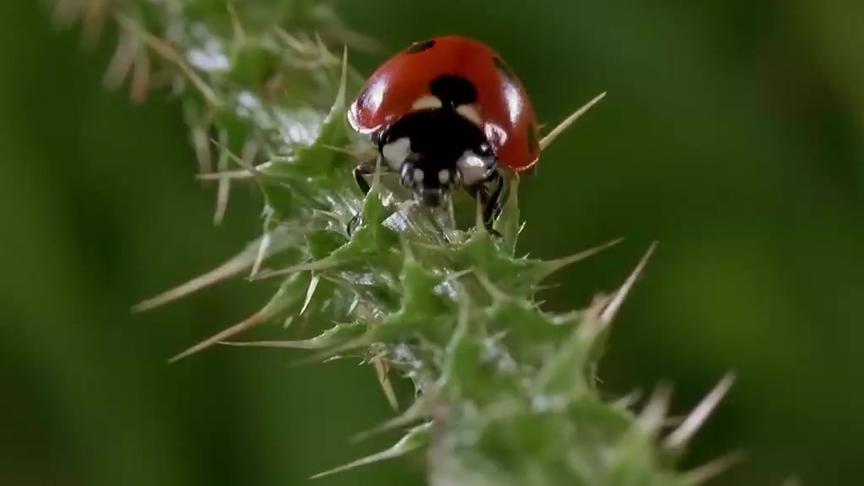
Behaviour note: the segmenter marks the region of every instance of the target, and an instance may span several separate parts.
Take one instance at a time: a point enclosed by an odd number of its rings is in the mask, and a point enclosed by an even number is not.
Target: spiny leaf
[[[428,423],[412,429],[399,441],[389,449],[380,452],[318,474],[314,475],[310,478],[315,479],[335,474],[359,467],[403,456],[418,449],[426,446],[430,440],[430,431],[432,424]]]
[[[268,279],[312,271],[321,271],[334,268],[346,263],[348,260],[332,256],[322,259],[298,264],[283,269],[261,272],[253,280]]]
[[[315,337],[303,340],[259,341],[221,341],[220,344],[239,347],[256,347],[290,349],[319,350],[327,350],[344,344],[352,341],[364,335],[368,326],[362,323],[352,323],[350,324],[338,324]]]
[[[298,305],[302,291],[308,284],[308,280],[299,275],[295,278],[286,280],[271,300],[259,311],[240,322],[200,342],[171,358],[169,362],[173,363],[185,358],[259,325],[270,321],[279,315]]]
[[[569,256],[551,260],[536,262],[529,271],[525,272],[525,276],[533,282],[539,283],[547,278],[555,272],[570,265],[580,262],[593,256],[622,242],[622,237],[603,244],[579,252]]]
[[[434,400],[434,393],[422,395],[415,400],[410,407],[401,414],[394,417],[381,424],[361,433],[355,435],[353,441],[360,441],[377,434],[407,426],[422,420],[427,420],[431,418],[432,401]]]
[[[187,282],[149,299],[144,300],[132,307],[133,312],[145,312],[180,299],[207,287],[236,276],[251,266],[259,253],[259,248],[262,241],[267,240],[274,242],[260,255],[261,259],[279,252],[296,243],[296,232],[291,228],[283,227],[275,230],[273,234],[268,233],[247,245],[245,249],[218,267]]]
[[[379,156],[375,146],[362,140],[346,125],[347,97],[364,79],[349,67],[344,42],[367,42],[344,27],[326,5],[310,0],[169,2],[86,0],[59,0],[57,14],[67,21],[82,21],[88,38],[95,39],[105,19],[115,19],[120,27],[119,42],[104,81],[115,88],[129,79],[133,99],[143,100],[158,81],[167,81],[181,101],[202,181],[216,181],[217,201],[214,222],[221,221],[236,180],[255,180],[264,196],[263,237],[216,270],[135,307],[137,311],[152,308],[248,270],[251,280],[279,279],[279,291],[261,311],[176,356],[176,360],[216,344],[306,349],[313,360],[353,357],[373,366],[389,402],[396,403],[389,377],[401,375],[413,382],[418,397],[407,411],[374,431],[420,423],[392,448],[327,473],[403,455],[430,442],[429,477],[433,486],[547,486],[586,484],[677,486],[703,479],[720,468],[712,466],[681,474],[673,470],[681,451],[732,383],[724,379],[664,441],[658,434],[672,422],[666,414],[669,396],[663,387],[637,416],[615,401],[603,401],[596,390],[596,369],[611,323],[653,251],[653,246],[621,287],[609,297],[598,297],[586,310],[562,313],[544,312],[536,294],[550,274],[617,242],[549,262],[513,256],[523,224],[518,207],[518,175],[507,178],[509,193],[493,237],[478,218],[477,228],[460,229],[449,212],[429,210],[405,198],[406,191],[391,174],[383,175],[380,159],[365,199],[352,182],[351,167]],[[302,320],[315,328],[306,339],[234,342],[232,336],[266,322]],[[543,150],[603,97],[602,93],[563,121],[539,142]],[[329,51],[328,42],[342,50],[341,59]],[[370,155],[360,155],[359,146],[370,147]],[[321,323],[350,322],[323,329]]]

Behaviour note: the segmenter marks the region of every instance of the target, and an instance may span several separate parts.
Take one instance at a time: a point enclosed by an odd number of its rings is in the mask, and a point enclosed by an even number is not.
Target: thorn
[[[628,410],[636,404],[641,399],[642,395],[642,391],[637,389],[632,391],[629,393],[612,401],[611,403],[613,407],[618,408],[625,410]]]
[[[624,283],[605,306],[599,316],[601,324],[608,325],[613,320],[636,281],[643,271],[649,260],[656,248],[657,244],[655,241],[649,248],[641,259],[636,267]]]
[[[540,280],[544,279],[553,273],[563,268],[591,257],[622,242],[624,238],[618,238],[569,256],[545,262],[543,262]]]
[[[737,451],[725,455],[696,468],[683,473],[683,483],[689,485],[700,485],[710,480],[723,473],[744,459],[744,452]]]
[[[485,224],[483,217],[483,208],[480,196],[474,199],[475,205],[475,228],[480,229],[484,233],[488,233],[488,229]]]
[[[198,164],[198,168],[200,175],[212,173],[212,156],[209,144],[208,130],[211,128],[213,121],[213,113],[209,110],[205,110],[204,114],[199,117],[195,123],[190,123],[191,127],[191,137],[193,146]]]
[[[665,428],[669,428],[673,427],[680,426],[686,418],[681,416],[669,416],[664,419],[662,426]]]
[[[249,280],[255,281],[267,279],[306,271],[325,270],[333,267],[343,262],[337,260],[332,255],[319,260],[300,264],[279,270],[268,271],[259,273]]]
[[[223,221],[226,213],[231,191],[231,178],[220,178],[218,181],[217,198],[213,221],[214,225],[219,226]],[[244,144],[242,151],[242,157],[239,159],[244,162],[240,166],[247,167],[254,167],[253,163],[258,150],[257,144],[251,140],[247,140]],[[229,158],[233,155],[224,148],[217,162],[217,169],[221,172],[227,171]],[[227,146],[227,135],[225,131],[220,132],[220,139],[223,139],[223,146]]]
[[[190,356],[221,342],[230,337],[250,329],[267,321],[270,315],[265,309],[257,312],[246,319],[200,342],[169,359],[167,363],[173,363]]]
[[[96,47],[101,36],[105,23],[108,11],[108,1],[104,0],[91,0],[86,2],[82,25],[82,36],[81,40],[82,44],[85,49],[92,49]]]
[[[82,6],[79,0],[58,0],[52,13],[53,20],[58,23],[64,26],[70,26],[78,20],[82,10]]]
[[[548,134],[541,139],[540,143],[541,151],[549,147],[554,140],[592,107],[606,96],[606,92],[603,92],[577,110],[560,123]]]
[[[458,302],[459,306],[456,327],[445,348],[447,356],[453,356],[456,349],[465,339],[469,332],[471,327],[471,315],[472,303],[470,295],[465,291],[460,292]],[[446,377],[439,379],[446,380]]]
[[[253,176],[264,176],[258,169],[258,167],[249,162],[244,158],[238,156],[231,151],[226,144],[211,138],[210,142],[221,151],[220,155],[223,153],[239,166],[249,173]],[[252,147],[244,146],[244,155],[248,151],[253,154],[257,152],[258,148],[257,144],[251,140],[246,143],[252,144]]]
[[[287,340],[275,341],[219,341],[217,344],[225,346],[234,347],[270,348],[273,349],[300,349],[304,350],[317,349],[316,345],[311,344],[312,339],[300,340],[293,341]]]
[[[398,399],[393,388],[388,376],[389,368],[382,356],[374,356],[371,360],[375,370],[376,376],[389,404],[394,411],[399,411],[399,406]]]
[[[357,157],[357,153],[349,149],[328,144],[320,144],[319,146],[322,148],[353,157]]]
[[[145,312],[164,305],[237,275],[252,264],[254,255],[254,250],[257,246],[257,241],[247,246],[244,250],[216,268],[180,285],[134,305],[131,309],[133,313]],[[266,238],[270,236],[269,232],[261,238]]]
[[[321,53],[322,57],[330,55],[329,49],[328,49],[326,44],[323,40],[318,31],[312,31],[315,39],[315,44],[319,52]],[[347,50],[347,44],[342,48]]]
[[[200,173],[195,176],[196,179],[203,181],[219,181],[225,179],[238,180],[249,179],[255,177],[252,173],[244,169],[241,170]]]
[[[346,313],[348,315],[353,315],[355,311],[358,307],[360,303],[360,297],[355,294],[354,298],[348,309]]]
[[[374,463],[399,457],[411,452],[427,444],[429,440],[429,436],[431,427],[431,423],[427,423],[410,430],[406,435],[390,448],[375,454],[360,459],[324,472],[313,475],[310,479],[316,479]]]
[[[487,276],[479,272],[474,272],[479,282],[490,295],[493,299],[498,300],[505,300],[511,297],[505,293],[492,283]]]
[[[380,191],[381,187],[381,175],[382,171],[381,156],[377,156],[375,164],[375,171],[373,174],[373,178],[371,186],[369,191],[364,199],[364,208],[366,203],[367,198],[372,197],[377,197],[381,201],[382,195]]]
[[[246,40],[245,33],[235,8],[232,2],[228,1],[226,3],[226,8],[232,27],[235,44],[244,44]]]
[[[298,316],[302,316],[305,312],[310,304],[318,285],[320,281],[320,275],[314,275],[311,279],[307,291],[304,302]]]
[[[336,35],[344,40],[348,44],[353,46],[364,52],[372,54],[379,54],[382,52],[383,48],[382,44],[373,38],[364,34],[349,29],[341,28],[336,28]]]
[[[273,30],[279,38],[290,48],[294,50],[299,54],[308,54],[308,46],[295,36],[286,31],[284,28],[276,26]]]
[[[654,391],[651,397],[638,417],[637,422],[638,427],[643,431],[647,433],[654,433],[662,427],[668,408],[672,392],[671,386],[667,384],[660,384]]]
[[[398,428],[407,426],[414,422],[421,420],[430,418],[429,405],[430,400],[428,395],[423,395],[412,403],[407,410],[400,415],[386,421],[370,429],[354,435],[351,439],[352,442],[359,442],[367,439],[372,436]]]
[[[524,222],[520,222],[519,197],[519,187],[521,178],[518,173],[513,173],[505,182],[509,186],[506,200],[501,213],[494,226],[502,228],[500,232],[504,236],[503,240],[512,255],[515,251],[516,245],[519,237],[524,227]]]
[[[472,269],[465,269],[463,270],[457,271],[449,274],[444,278],[443,282],[451,282],[456,281],[467,275],[469,275],[475,271]]]
[[[133,102],[143,104],[147,99],[149,93],[151,77],[149,55],[145,52],[140,52],[133,63],[132,80],[130,86],[130,97]]]
[[[346,104],[347,83],[348,73],[348,48],[346,44],[343,48],[341,67],[341,72],[339,84],[339,88],[337,92],[336,99],[333,105],[333,111],[343,110]]]
[[[405,263],[417,264],[417,261],[415,257],[414,252],[407,238],[400,237],[399,242],[402,249],[402,253],[405,255],[404,258]]]
[[[734,374],[730,373],[723,377],[707,395],[702,400],[684,420],[678,428],[670,434],[665,441],[665,446],[671,449],[676,449],[684,446],[702,426],[723,399],[730,389],[735,380]]]
[[[163,58],[174,65],[183,72],[183,73],[210,105],[218,107],[223,104],[216,94],[198,74],[190,67],[186,63],[182,57],[170,44],[158,37],[148,32],[129,17],[123,14],[116,14],[115,17],[120,26],[142,39],[147,45]]]
[[[365,326],[357,324],[336,324],[335,326],[323,331],[318,335],[308,339],[300,340],[264,341],[220,341],[219,344],[228,346],[239,347],[257,347],[262,348],[285,349],[320,350],[355,342],[355,331],[359,330],[361,335],[365,330]],[[342,350],[340,347],[335,349]]]
[[[347,352],[371,345],[376,337],[374,328],[364,332],[359,336],[353,339],[351,339],[337,346],[311,357],[313,360],[320,359],[327,359],[331,357],[340,355]]]
[[[230,195],[230,179],[219,179],[218,184],[216,201],[213,219],[213,224],[217,226],[221,225],[225,215]],[[217,171],[224,171],[228,169],[229,157],[228,150],[223,148],[217,160]],[[228,141],[228,135],[226,130],[222,129],[219,133],[219,138],[220,146],[227,147]]]
[[[293,349],[310,350],[319,349],[318,345],[311,343],[316,338],[311,338],[313,339],[290,341],[291,340],[283,340],[279,341],[275,340],[271,341],[228,341],[220,340],[217,344],[225,346],[234,347],[268,348],[273,349]]]
[[[129,32],[120,32],[117,46],[107,69],[103,77],[103,84],[107,89],[112,90],[119,89],[132,69],[134,64],[139,46],[137,41]]]

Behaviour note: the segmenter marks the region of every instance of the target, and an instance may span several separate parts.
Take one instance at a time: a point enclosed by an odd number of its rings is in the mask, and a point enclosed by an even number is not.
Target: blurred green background
[[[728,369],[739,377],[731,396],[702,433],[686,463],[691,466],[730,450],[745,450],[747,461],[713,483],[719,485],[780,484],[790,476],[812,485],[859,484],[864,473],[864,351],[864,57],[864,5],[858,0],[784,0],[700,2],[572,1],[341,0],[339,10],[350,26],[380,39],[389,53],[414,40],[442,33],[460,33],[483,39],[497,48],[520,73],[544,122],[552,124],[601,90],[610,96],[547,152],[538,173],[525,182],[523,251],[542,257],[560,256],[621,235],[627,244],[557,276],[560,285],[546,292],[549,309],[582,307],[595,291],[615,288],[650,241],[660,240],[660,250],[617,323],[602,374],[610,396],[666,380],[675,382],[677,410],[688,408]],[[370,369],[349,363],[291,367],[299,353],[215,349],[171,367],[164,359],[201,337],[239,319],[262,304],[273,288],[235,281],[148,315],[130,315],[130,304],[216,265],[258,233],[260,201],[253,189],[236,191],[224,226],[210,226],[214,194],[193,181],[194,165],[178,106],[164,95],[141,107],[99,87],[111,46],[84,53],[78,32],[55,29],[40,1],[0,1],[0,482],[4,485],[299,485],[309,475],[385,445],[391,436],[353,445],[347,437],[390,416]],[[422,484],[421,456],[317,481],[319,485]],[[354,65],[368,73],[384,55],[355,55]]]

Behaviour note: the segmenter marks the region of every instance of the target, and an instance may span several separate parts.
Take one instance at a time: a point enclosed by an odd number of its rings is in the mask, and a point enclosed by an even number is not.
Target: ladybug
[[[439,207],[446,203],[454,189],[462,188],[479,200],[483,208],[483,223],[490,232],[507,195],[502,169],[521,173],[537,164],[540,153],[536,116],[522,83],[501,57],[483,42],[459,36],[445,36],[414,43],[385,62],[368,80],[348,111],[348,122],[357,133],[369,136],[378,149],[377,160],[358,165],[353,172],[356,182],[365,194],[371,188],[364,177],[374,173],[378,164],[384,170],[398,173],[402,185],[412,190],[418,202],[426,207]]]

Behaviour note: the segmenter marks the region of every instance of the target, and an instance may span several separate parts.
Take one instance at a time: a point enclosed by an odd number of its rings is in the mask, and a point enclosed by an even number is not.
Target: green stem
[[[599,298],[587,309],[558,315],[540,309],[536,294],[549,274],[592,255],[609,244],[560,260],[544,261],[514,256],[521,223],[518,208],[518,178],[512,178],[510,195],[497,227],[504,237],[491,237],[481,226],[460,228],[440,224],[425,210],[405,201],[397,183],[379,175],[365,199],[352,185],[350,173],[364,143],[346,125],[347,94],[355,92],[362,79],[326,46],[366,40],[345,28],[330,10],[313,1],[222,2],[65,0],[61,6],[65,16],[95,22],[86,12],[106,7],[123,35],[109,75],[115,81],[132,75],[133,92],[140,96],[152,74],[167,75],[183,106],[204,179],[220,183],[219,220],[232,182],[253,179],[266,197],[264,236],[216,270],[136,307],[145,311],[249,270],[254,277],[282,280],[270,303],[251,317],[177,355],[178,360],[217,344],[312,349],[314,359],[359,358],[375,366],[386,392],[395,400],[386,370],[412,380],[419,393],[415,403],[378,430],[407,429],[403,439],[390,449],[329,472],[337,472],[426,448],[429,459],[428,479],[432,485],[678,485],[706,479],[707,474],[678,473],[674,466],[689,440],[729,387],[725,379],[678,429],[667,435],[664,427],[668,394],[661,390],[638,411],[600,399],[594,374],[611,322],[645,265],[648,255],[615,294]],[[286,329],[285,342],[236,341],[235,334],[269,322],[299,323]],[[544,148],[603,95],[579,110],[543,139]],[[362,223],[350,234],[345,229],[358,212]],[[221,134],[214,148],[207,139],[208,132]],[[220,172],[211,172],[214,149]]]

